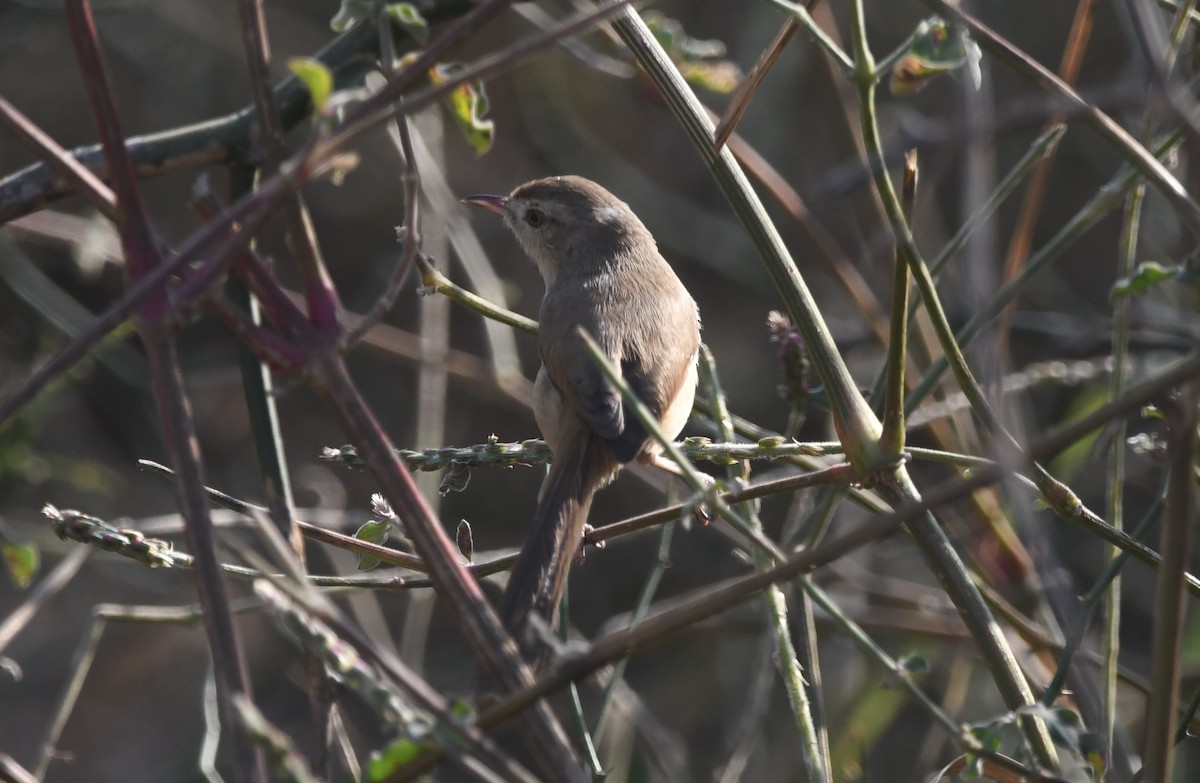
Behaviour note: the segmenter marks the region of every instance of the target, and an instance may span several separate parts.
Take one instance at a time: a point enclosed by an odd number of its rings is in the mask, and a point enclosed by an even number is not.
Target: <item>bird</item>
[[[546,287],[539,311],[538,345],[541,364],[534,385],[534,418],[553,455],[532,523],[497,610],[528,660],[545,653],[532,621],[535,616],[552,628],[570,569],[580,548],[593,495],[612,480],[624,465],[635,460],[679,473],[587,353],[580,332],[590,335],[638,398],[654,414],[667,437],[674,439],[687,422],[694,400],[701,325],[697,304],[662,254],[649,230],[627,204],[598,184],[581,176],[567,175],[536,179],[516,187],[508,196],[472,195],[462,201],[498,214],[539,271]]]

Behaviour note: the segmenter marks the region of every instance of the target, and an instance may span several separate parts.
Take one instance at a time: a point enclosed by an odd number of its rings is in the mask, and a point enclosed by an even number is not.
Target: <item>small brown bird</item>
[[[677,472],[607,380],[588,355],[579,336],[580,327],[589,332],[640,399],[656,415],[668,437],[676,437],[690,416],[696,384],[699,325],[697,305],[659,251],[651,234],[629,207],[597,183],[575,175],[539,179],[517,187],[510,196],[475,195],[462,200],[501,215],[541,274],[546,288],[540,311],[539,347],[542,366],[536,377],[534,411],[538,426],[555,455],[527,538],[500,605],[500,617],[532,659],[538,643],[527,631],[533,612],[551,624],[566,583],[567,572],[579,548],[593,494],[611,480],[623,464],[635,459]]]

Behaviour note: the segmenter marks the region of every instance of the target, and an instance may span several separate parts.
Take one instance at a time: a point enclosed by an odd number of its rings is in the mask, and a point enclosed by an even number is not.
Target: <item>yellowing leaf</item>
[[[24,589],[29,586],[40,565],[40,552],[34,545],[20,545],[3,540],[0,544],[0,550],[12,583],[19,589]]]
[[[408,2],[394,3],[387,6],[388,15],[419,43],[424,44],[429,39],[429,27],[427,22],[413,4]]]
[[[457,84],[446,97],[445,102],[467,141],[475,150],[478,156],[490,150],[493,143],[495,130],[494,121],[483,118],[488,110],[488,104],[482,81],[474,80]],[[461,64],[453,63],[435,65],[430,72],[430,79],[435,85],[444,83],[453,78],[462,68]]]
[[[687,81],[717,94],[727,94],[732,92],[736,89],[742,78],[741,70],[732,61],[722,60],[716,61],[686,61],[679,66],[682,74]]]
[[[932,17],[921,22],[915,30],[907,52],[898,60],[893,69],[889,84],[892,93],[896,95],[910,95],[920,90],[932,79],[941,74],[965,71],[978,90],[980,86],[982,76],[979,64],[982,55],[978,47],[963,29],[953,27],[939,17]]]
[[[726,52],[725,44],[718,40],[696,39],[687,34],[681,23],[656,11],[647,11],[644,16],[645,23],[679,69],[684,78],[690,83],[719,94],[726,94],[735,90],[742,78],[742,72],[734,62],[723,58]]]
[[[333,91],[333,79],[332,74],[326,65],[315,58],[299,57],[289,59],[288,64],[289,70],[303,82],[308,90],[315,109],[319,112],[323,111],[324,107]]]

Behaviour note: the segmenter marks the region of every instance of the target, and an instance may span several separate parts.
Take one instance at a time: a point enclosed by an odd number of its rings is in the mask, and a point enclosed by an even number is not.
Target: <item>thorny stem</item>
[[[227,591],[216,559],[211,518],[205,500],[198,442],[179,360],[178,347],[173,331],[165,322],[172,310],[164,291],[159,290],[141,306],[135,317],[147,353],[156,403],[165,441],[177,474],[176,490],[180,508],[187,524],[184,530],[196,561],[196,587],[204,612],[205,626],[213,659],[224,725],[235,726],[232,698],[237,694],[250,694],[244,660],[234,629]],[[132,164],[124,144],[124,136],[90,8],[86,0],[66,0],[66,16],[92,110],[108,163],[123,222],[119,225],[129,281],[135,282],[165,265],[158,240],[151,227]],[[236,780],[266,780],[263,757],[251,747],[243,731],[232,731]]]
[[[324,393],[346,432],[362,453],[384,496],[400,518],[405,520],[408,534],[427,566],[439,592],[453,606],[455,615],[475,650],[489,671],[506,689],[515,691],[528,686],[532,678],[515,645],[477,584],[460,562],[460,554],[435,517],[356,388],[340,358],[327,354],[314,370],[319,379],[318,388]],[[521,723],[537,739],[530,747],[547,775],[583,782],[583,770],[565,733],[544,702],[539,702]]]
[[[201,257],[206,257],[205,266],[218,266],[239,249],[278,211],[286,198],[325,172],[340,149],[376,123],[391,116],[392,108],[382,95],[398,95],[425,71],[414,68],[425,60],[412,62],[381,91],[359,105],[353,117],[328,137],[311,140],[300,152],[282,164],[279,171],[261,184],[257,191],[238,202],[189,238],[169,263],[153,268],[94,326],[73,341],[18,389],[14,396],[0,404],[0,427],[35,397],[47,384],[79,360],[93,345],[153,296],[172,273]],[[416,93],[403,104],[410,113],[433,103],[465,81],[500,71],[574,33],[581,32],[619,9],[627,0],[614,0],[598,9],[577,16],[557,28],[506,50],[498,56],[487,58],[446,81]],[[493,2],[478,6],[457,24],[450,27],[423,51],[425,55],[440,51],[476,29],[484,16],[499,12]]]

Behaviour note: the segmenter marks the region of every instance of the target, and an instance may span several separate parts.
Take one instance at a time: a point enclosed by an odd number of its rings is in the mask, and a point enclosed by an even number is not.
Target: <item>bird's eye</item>
[[[524,218],[531,227],[538,228],[545,222],[545,216],[543,212],[537,209],[530,209],[525,212]]]

